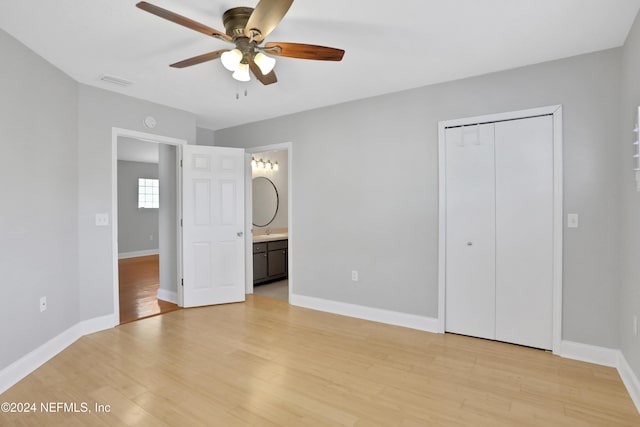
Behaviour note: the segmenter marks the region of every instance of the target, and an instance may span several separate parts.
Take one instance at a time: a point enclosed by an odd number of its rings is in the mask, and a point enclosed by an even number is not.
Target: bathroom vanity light
[[[257,161],[255,157],[252,157],[251,163],[252,169],[259,169],[277,171],[279,170],[279,165],[277,161],[273,162],[271,160],[267,159],[266,161],[261,158]]]

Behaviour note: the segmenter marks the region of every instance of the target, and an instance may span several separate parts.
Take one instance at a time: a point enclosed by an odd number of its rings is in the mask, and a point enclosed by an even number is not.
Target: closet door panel
[[[446,279],[446,300],[445,329],[451,332],[491,339],[495,339],[495,194],[494,167],[494,124],[453,128],[446,130]]]
[[[495,123],[496,234],[496,340],[546,349],[552,349],[553,235],[553,125],[551,115],[533,118]]]

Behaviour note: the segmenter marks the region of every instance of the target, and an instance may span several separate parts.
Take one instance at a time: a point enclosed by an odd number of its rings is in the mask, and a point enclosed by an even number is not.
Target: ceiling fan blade
[[[285,15],[293,2],[293,0],[260,0],[250,17],[245,28],[245,35],[250,38],[253,36],[253,39],[258,42],[262,42],[273,29],[278,25]]]
[[[266,53],[274,55],[294,58],[315,60],[332,61],[341,61],[344,55],[345,51],[340,49],[306,44],[271,42],[265,44],[264,49]]]
[[[252,57],[249,57],[249,67],[252,72],[260,82],[264,85],[269,85],[277,82],[277,76],[273,70],[266,75],[262,74],[262,72],[258,66],[254,61]]]
[[[224,50],[219,50],[212,52],[207,53],[194,57],[175,63],[170,65],[170,67],[177,68],[183,68],[199,64],[205,62],[217,59],[227,50],[223,49]]]
[[[170,21],[207,35],[222,39],[228,41],[232,41],[232,38],[226,34],[200,23],[175,13],[143,1],[136,4],[137,7],[143,10]]]

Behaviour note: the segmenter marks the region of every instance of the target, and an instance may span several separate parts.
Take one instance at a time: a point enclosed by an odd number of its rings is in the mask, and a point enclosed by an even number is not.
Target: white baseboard
[[[140,257],[145,256],[155,255],[159,255],[159,249],[153,249],[151,250],[135,251],[131,252],[127,252],[119,253],[118,255],[118,259],[124,259]]]
[[[83,336],[116,326],[119,322],[116,315],[113,314],[80,322],[48,341],[0,371],[0,395],[69,346]]]
[[[177,304],[177,292],[173,291],[169,291],[161,288],[159,288],[157,294],[157,299]]]
[[[561,344],[561,350],[559,354],[562,357],[610,367],[618,367],[621,353],[620,350],[567,341],[563,340]]]
[[[81,331],[81,336],[89,335],[98,332],[118,326],[120,323],[119,314],[110,314],[104,316],[87,320],[80,323]]]
[[[356,318],[415,329],[429,332],[438,333],[438,320],[434,318],[403,313],[381,309],[328,300],[319,298],[306,296],[291,293],[290,304],[297,306],[313,309]]]
[[[3,393],[39,367],[73,343],[82,336],[80,332],[80,325],[78,323],[45,343],[0,371],[0,393]]]
[[[629,393],[631,398],[640,413],[640,381],[631,368],[621,351],[619,361],[618,371]]]

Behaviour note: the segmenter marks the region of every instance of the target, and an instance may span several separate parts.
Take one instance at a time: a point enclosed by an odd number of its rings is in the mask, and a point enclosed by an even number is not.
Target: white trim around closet
[[[446,167],[445,146],[445,130],[451,127],[464,126],[549,115],[553,116],[553,123],[554,157],[553,161],[554,179],[554,209],[553,232],[554,255],[553,276],[553,329],[552,333],[553,341],[553,353],[558,355],[561,351],[562,335],[562,254],[563,220],[563,162],[562,105],[553,105],[544,107],[473,117],[442,121],[438,125],[439,153],[439,269],[438,332],[445,333],[446,264],[446,183],[444,179]]]

